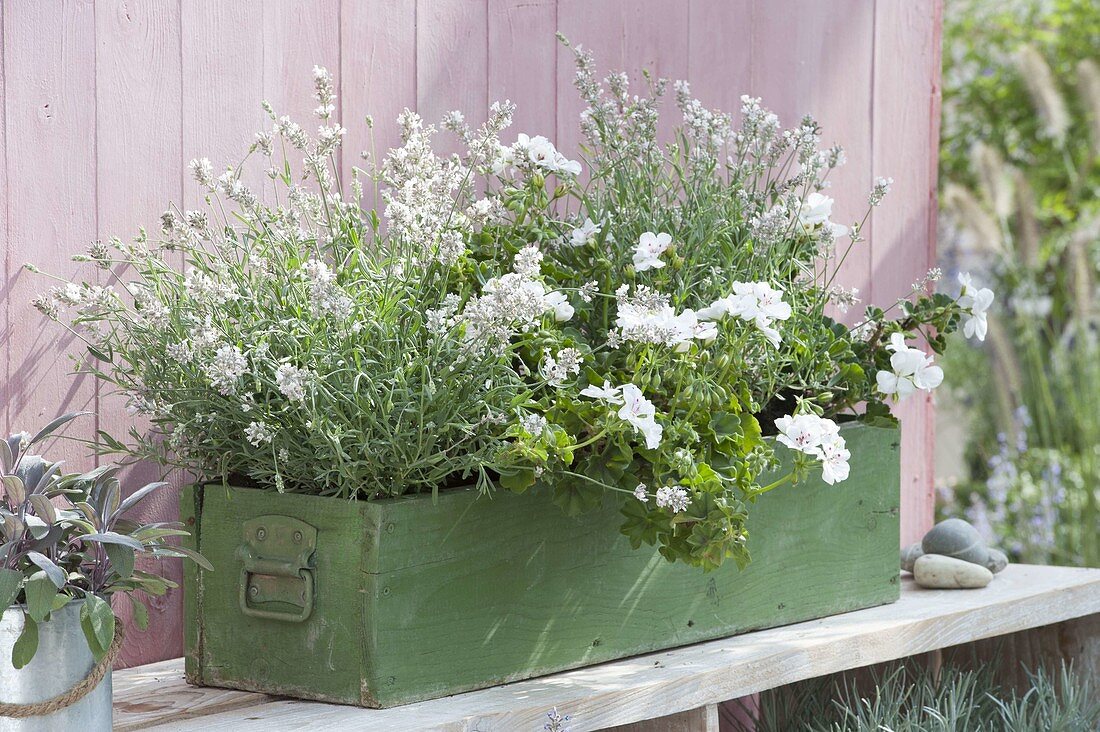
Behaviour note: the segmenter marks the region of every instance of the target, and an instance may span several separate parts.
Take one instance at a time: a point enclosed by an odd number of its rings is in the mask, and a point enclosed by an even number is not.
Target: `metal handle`
[[[315,594],[315,580],[312,562],[317,536],[316,528],[295,518],[279,515],[265,515],[243,522],[244,542],[238,550],[238,558],[243,562],[239,586],[239,605],[243,614],[252,617],[289,622],[301,622],[306,620],[312,612]],[[262,607],[271,603],[294,608],[289,610]]]
[[[281,577],[274,575],[256,574],[244,568],[241,575],[239,597],[240,608],[243,614],[252,617],[290,622],[303,622],[310,616],[313,607],[314,593],[314,582],[312,570],[306,569],[302,570],[298,578]],[[252,606],[249,601],[250,597],[254,600],[262,601],[265,597],[269,601],[278,601],[302,607],[299,612],[288,612],[262,609]],[[302,589],[293,602],[287,600],[293,596],[294,590],[274,589],[265,592],[261,588],[263,582],[278,585],[284,584],[293,579],[301,579]]]

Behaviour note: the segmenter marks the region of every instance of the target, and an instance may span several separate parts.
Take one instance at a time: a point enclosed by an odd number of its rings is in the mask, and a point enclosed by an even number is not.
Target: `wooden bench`
[[[541,731],[551,709],[570,716],[570,732],[616,728],[616,732],[713,732],[718,730],[721,703],[792,682],[966,644],[981,648],[983,639],[1005,637],[1027,661],[1072,658],[1079,669],[1100,675],[1100,570],[1016,565],[999,574],[987,589],[966,591],[926,591],[905,578],[899,603],[733,637],[383,711],[278,698],[261,694],[188,686],[182,678],[182,659],[114,672],[115,730],[261,730],[265,732],[300,729],[477,732]]]

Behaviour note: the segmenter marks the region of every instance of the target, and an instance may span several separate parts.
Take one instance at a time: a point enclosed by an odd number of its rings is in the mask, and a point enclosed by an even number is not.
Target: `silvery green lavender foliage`
[[[485,123],[472,130],[459,112],[448,115],[443,126],[460,138],[465,151],[445,157],[434,150],[436,129],[408,110],[400,118],[404,145],[343,182],[334,156],[345,130],[330,119],[335,102],[329,73],[315,69],[321,128],[316,138],[269,108],[271,126],[252,145],[273,185],[264,193],[247,188],[241,165],[217,174],[206,159],[191,163],[209,210],[165,212],[159,235],[95,245],[83,259],[101,267],[105,284],[63,282],[37,301],[42,312],[67,324],[89,344],[85,368],[122,393],[153,425],[153,433],[104,438],[104,449],[187,467],[205,479],[228,479],[283,491],[372,499],[462,486],[547,491],[571,515],[615,498],[624,506],[624,531],[635,545],[658,545],[664,557],[711,569],[729,558],[746,564],[746,518],[757,496],[818,469],[829,484],[847,478],[849,454],[835,419],[891,420],[885,400],[936,387],[943,373],[915,343],[924,335],[937,352],[958,322],[986,322],[980,288],[970,285],[957,299],[915,288],[916,300],[896,305],[897,319],[874,307],[853,330],[832,319],[825,308],[859,301],[833,281],[848,248],[860,243],[860,227],[833,224],[824,179],[843,156],[838,147],[819,151],[819,126],[809,117],[789,131],[756,100],[745,98],[739,126],[726,114],[705,109],[681,83],[674,94],[683,122],[668,145],[657,134],[663,80],[636,97],[622,73],[598,81],[590,56],[577,50],[577,88],[585,101],[583,161],[569,158],[543,136],[522,134],[501,143],[513,105],[494,104]],[[792,452],[793,469],[765,486],[759,478],[778,463],[769,433]],[[361,209],[364,183],[379,187],[380,211]],[[880,179],[868,201],[877,206],[890,184]]]
[[[1095,679],[1063,664],[1056,668],[1021,669],[1030,683],[1019,690],[999,681],[1005,667],[1000,658],[970,668],[948,665],[935,670],[894,663],[860,678],[852,674],[839,674],[777,688],[761,694],[755,707],[742,706],[743,714],[730,722],[736,732],[786,732],[791,729],[806,732],[1012,732],[1060,731],[1065,732],[1094,732],[1100,724],[1100,696],[1096,695]]]
[[[113,640],[116,620],[108,599],[119,592],[129,597],[137,626],[144,628],[148,618],[146,606],[135,594],[138,590],[150,596],[159,596],[176,585],[163,577],[134,568],[137,554],[155,557],[189,557],[209,568],[205,559],[186,548],[168,544],[167,538],[189,535],[178,523],[141,524],[127,517],[128,512],[166,483],[150,483],[123,499],[117,467],[102,467],[83,474],[63,474],[62,464],[28,452],[80,414],[72,412],[56,419],[33,436],[22,432],[0,442],[0,473],[3,490],[0,494],[0,615],[18,602],[24,615],[24,629],[12,648],[12,664],[20,669],[32,659],[38,647],[38,624],[49,621],[51,613],[74,601],[81,602],[80,620],[88,645],[96,659],[105,655]]]

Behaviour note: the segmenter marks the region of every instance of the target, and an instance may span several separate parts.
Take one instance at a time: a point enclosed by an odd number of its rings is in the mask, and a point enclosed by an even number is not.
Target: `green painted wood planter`
[[[750,513],[751,566],[740,572],[732,562],[711,573],[665,562],[653,549],[632,550],[618,530],[621,518],[616,506],[569,519],[540,492],[478,499],[472,491],[444,492],[434,504],[429,495],[369,502],[207,486],[185,490],[182,509],[199,549],[215,566],[216,572],[187,571],[186,669],[190,682],[373,707],[392,706],[709,639],[826,616],[894,601],[899,597],[899,433],[895,430],[852,425],[843,431],[852,453],[850,480],[831,487],[815,480],[764,495]]]

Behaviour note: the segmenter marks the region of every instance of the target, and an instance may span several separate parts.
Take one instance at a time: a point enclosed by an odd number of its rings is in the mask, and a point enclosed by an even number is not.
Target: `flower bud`
[[[531,178],[531,181],[534,187],[540,188],[544,187],[545,183],[545,177],[540,173],[534,173]]]

